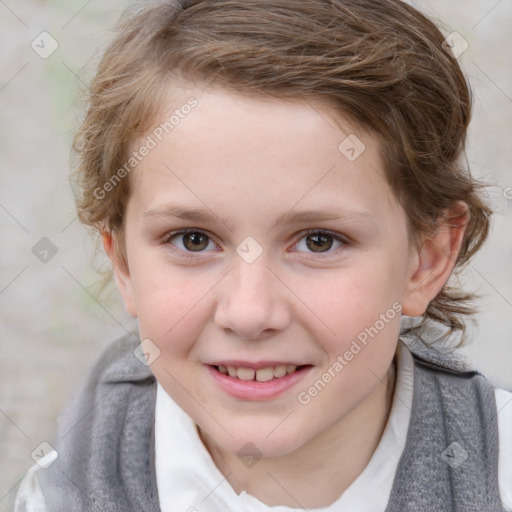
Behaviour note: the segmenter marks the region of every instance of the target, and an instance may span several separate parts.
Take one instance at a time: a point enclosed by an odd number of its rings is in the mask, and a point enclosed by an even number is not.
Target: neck
[[[221,448],[203,431],[199,430],[202,439],[217,466],[237,494],[244,490],[268,506],[285,506],[299,508],[320,508],[328,506],[335,502],[364,470],[376,449],[386,425],[392,403],[396,373],[394,361],[388,371],[384,380],[378,384],[369,396],[344,418],[305,444],[298,450],[280,457],[264,458],[251,468],[241,467],[236,455]]]

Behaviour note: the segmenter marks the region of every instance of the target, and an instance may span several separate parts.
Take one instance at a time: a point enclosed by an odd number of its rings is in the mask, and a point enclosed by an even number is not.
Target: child
[[[419,12],[399,0],[170,0],[150,3],[126,18],[102,61],[91,87],[90,104],[75,144],[79,156],[77,205],[81,221],[99,231],[127,311],[138,318],[138,330],[111,345],[96,365],[86,385],[62,418],[56,448],[41,469],[31,470],[18,493],[17,510],[77,511],[288,511],[298,509],[332,511],[512,511],[512,394],[495,387],[448,348],[456,334],[464,342],[464,316],[472,314],[469,295],[446,283],[485,242],[491,213],[462,159],[471,109],[470,90],[455,58],[439,30]],[[416,317],[406,330],[404,317]]]

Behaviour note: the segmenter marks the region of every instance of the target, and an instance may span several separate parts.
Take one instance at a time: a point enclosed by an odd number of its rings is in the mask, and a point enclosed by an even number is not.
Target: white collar
[[[183,511],[222,512],[226,510],[243,510],[249,512],[297,512],[298,509],[282,506],[269,507],[253,496],[243,491],[238,496],[215,464],[200,438],[194,422],[172,399],[158,383],[155,416],[155,433],[156,473],[161,512]],[[330,512],[342,510],[373,512],[385,512],[399,460],[405,446],[413,399],[414,363],[411,353],[403,341],[399,341],[397,347],[395,392],[389,417],[379,444],[365,469],[336,502],[325,508],[311,510]]]

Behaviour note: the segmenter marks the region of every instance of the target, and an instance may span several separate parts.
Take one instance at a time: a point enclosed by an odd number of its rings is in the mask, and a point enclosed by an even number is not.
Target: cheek
[[[401,297],[400,290],[403,285],[394,265],[389,259],[373,254],[358,263],[323,274],[319,273],[314,278],[306,280],[302,278],[296,280],[294,288],[307,307],[304,311],[309,324],[314,321],[318,326],[318,336],[326,340],[330,340],[337,346],[348,343],[362,332],[379,320],[381,314],[388,315],[386,326],[394,322],[399,324],[400,316],[397,312]]]
[[[193,275],[189,272],[185,273],[178,268],[173,268],[167,263],[148,261],[138,261],[137,270],[132,273],[133,286],[138,313],[139,327],[141,336],[152,339],[159,344],[171,345],[176,348],[185,344],[196,332],[201,325],[203,317],[207,315],[204,298],[215,282],[214,278],[207,275]]]

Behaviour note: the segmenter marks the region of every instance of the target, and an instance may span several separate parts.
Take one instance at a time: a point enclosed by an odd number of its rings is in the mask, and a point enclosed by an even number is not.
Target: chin
[[[266,421],[252,426],[240,425],[227,430],[234,436],[230,436],[223,430],[220,434],[217,428],[214,437],[210,435],[208,441],[211,440],[223,450],[236,454],[240,458],[270,458],[283,456],[295,451],[305,444],[308,440],[304,438],[304,431],[300,435],[290,431],[282,426],[275,427],[280,423],[273,421],[271,426],[267,427]],[[204,443],[204,435],[201,436]]]

